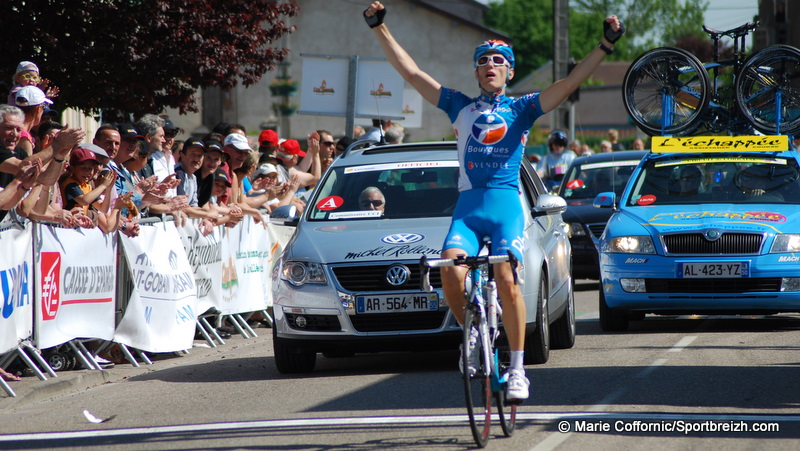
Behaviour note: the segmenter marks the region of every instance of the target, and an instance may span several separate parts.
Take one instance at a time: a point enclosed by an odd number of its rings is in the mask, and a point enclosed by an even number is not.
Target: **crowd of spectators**
[[[40,77],[36,63],[24,61],[18,65],[7,104],[0,106],[0,227],[20,222],[21,218],[58,224],[65,227],[99,228],[106,233],[119,232],[131,237],[138,236],[141,218],[171,216],[181,226],[187,218],[197,218],[200,230],[208,235],[218,225],[234,226],[247,215],[266,227],[265,214],[282,205],[294,205],[301,212],[321,174],[352,140],[344,139],[337,143],[330,132],[321,130],[309,133],[305,151],[296,139],[280,139],[275,130],[262,130],[255,143],[242,124],[219,123],[205,136],[179,136],[184,132],[164,115],[146,114],[130,123],[102,124],[90,139],[83,130],[58,123],[58,115],[50,107],[59,90]]]

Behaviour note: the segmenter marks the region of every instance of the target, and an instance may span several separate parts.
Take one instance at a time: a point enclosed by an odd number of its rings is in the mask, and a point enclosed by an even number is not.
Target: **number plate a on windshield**
[[[744,278],[749,277],[749,262],[724,262],[720,263],[702,262],[693,262],[691,263],[677,263],[677,278]]]
[[[430,293],[419,293],[396,295],[384,295],[356,296],[356,313],[361,314],[373,314],[403,312],[437,311],[439,307],[438,293],[434,292]]]

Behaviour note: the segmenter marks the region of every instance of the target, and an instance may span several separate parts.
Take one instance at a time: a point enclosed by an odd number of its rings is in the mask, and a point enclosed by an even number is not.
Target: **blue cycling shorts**
[[[492,255],[505,255],[510,249],[521,263],[524,246],[524,223],[523,210],[519,194],[515,189],[473,189],[460,192],[450,229],[444,243],[443,250],[455,248],[465,250],[468,256],[478,255],[483,243],[483,237],[489,237],[492,242]]]

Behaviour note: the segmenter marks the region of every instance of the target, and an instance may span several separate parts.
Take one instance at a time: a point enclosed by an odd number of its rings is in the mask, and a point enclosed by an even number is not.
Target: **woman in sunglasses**
[[[486,41],[475,49],[473,59],[480,95],[473,98],[452,89],[447,89],[422,70],[391,34],[383,21],[387,10],[381,2],[375,1],[362,14],[373,31],[391,64],[427,101],[441,109],[448,115],[456,132],[461,168],[459,180],[460,193],[449,232],[443,247],[442,258],[452,259],[460,255],[477,255],[483,237],[489,236],[493,244],[492,254],[501,255],[511,250],[521,262],[524,247],[523,213],[518,194],[519,170],[529,129],[538,117],[554,109],[587,79],[604,58],[613,51],[613,44],[624,34],[624,27],[616,16],[608,17],[603,23],[604,31],[599,45],[582,60],[568,76],[539,93],[528,94],[520,98],[507,98],[505,94],[507,84],[514,76],[515,58],[511,47],[501,41]],[[526,310],[520,287],[514,284],[513,271],[508,263],[494,265],[499,295],[503,302],[503,321],[511,349],[511,368],[509,374],[507,399],[521,401],[528,398],[529,384],[524,372],[523,357]],[[445,299],[457,320],[463,325],[465,300],[464,281],[467,270],[462,266],[441,269]]]

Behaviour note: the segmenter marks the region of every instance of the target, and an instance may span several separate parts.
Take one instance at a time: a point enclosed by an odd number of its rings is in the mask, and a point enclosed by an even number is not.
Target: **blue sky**
[[[705,25],[721,30],[730,29],[749,21],[758,13],[758,0],[710,0],[705,17]]]

